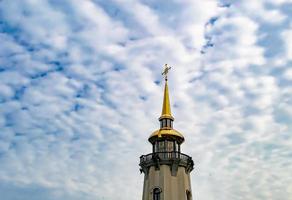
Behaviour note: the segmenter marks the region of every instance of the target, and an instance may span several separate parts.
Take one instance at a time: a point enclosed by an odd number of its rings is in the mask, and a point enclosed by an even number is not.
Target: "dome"
[[[152,141],[158,138],[165,137],[174,138],[180,143],[182,143],[184,140],[184,138],[182,134],[176,130],[174,129],[159,129],[155,131],[154,131],[150,136],[148,140],[152,143]]]

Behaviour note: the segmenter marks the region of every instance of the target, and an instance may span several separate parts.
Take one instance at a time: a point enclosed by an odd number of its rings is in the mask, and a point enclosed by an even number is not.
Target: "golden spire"
[[[165,64],[165,67],[163,73],[162,71],[162,75],[164,75],[165,79],[164,96],[163,101],[162,111],[161,115],[159,119],[165,118],[169,118],[173,119],[172,115],[171,114],[171,110],[169,96],[168,86],[167,81],[168,83],[168,76],[167,78],[168,73],[171,68],[170,66],[169,68],[167,64]]]
[[[157,136],[159,138],[163,137],[176,138],[176,140],[180,145],[183,141],[184,143],[184,138],[182,134],[173,128],[172,125],[174,119],[171,114],[171,110],[169,97],[168,84],[168,80],[167,76],[169,71],[172,68],[165,64],[165,67],[163,73],[162,71],[162,75],[164,75],[165,80],[164,95],[163,102],[162,111],[161,115],[159,119],[160,123],[160,129],[157,130],[151,134],[148,140],[153,144],[156,140]]]

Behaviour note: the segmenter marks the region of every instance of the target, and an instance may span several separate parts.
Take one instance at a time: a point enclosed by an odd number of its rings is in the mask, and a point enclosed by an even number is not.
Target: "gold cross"
[[[165,78],[166,82],[167,81],[167,77],[168,73],[171,68],[170,66],[169,68],[167,64],[165,64],[164,68],[164,72],[163,70],[162,74]]]

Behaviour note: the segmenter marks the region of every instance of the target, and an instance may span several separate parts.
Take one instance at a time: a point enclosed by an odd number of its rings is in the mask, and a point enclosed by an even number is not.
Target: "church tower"
[[[165,78],[164,95],[161,115],[159,118],[160,128],[151,134],[148,140],[152,145],[152,153],[140,156],[140,170],[144,173],[143,200],[192,200],[190,173],[193,169],[194,164],[192,158],[185,154],[181,153],[181,145],[184,141],[184,138],[182,134],[173,128],[173,123],[174,119],[171,113],[168,86],[168,80],[167,75],[170,68],[166,63],[164,71],[162,74]]]

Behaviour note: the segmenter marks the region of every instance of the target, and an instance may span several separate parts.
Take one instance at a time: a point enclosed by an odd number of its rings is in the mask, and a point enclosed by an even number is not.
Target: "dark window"
[[[154,145],[154,152],[158,152],[158,142],[156,141]]]
[[[187,200],[191,200],[192,198],[191,193],[188,189],[186,192]]]
[[[174,151],[174,145],[173,141],[165,141],[167,142],[166,149],[167,152],[171,152]]]
[[[165,150],[165,141],[157,141],[156,143],[155,141],[154,148],[154,152],[164,152]]]
[[[154,188],[153,193],[153,200],[160,200],[161,198],[160,199],[161,190],[158,188]]]
[[[173,123],[171,119],[162,119],[160,122],[160,128],[162,128],[167,127],[172,128],[172,125]]]
[[[153,152],[156,152],[157,150],[157,143],[156,141],[153,145]]]

